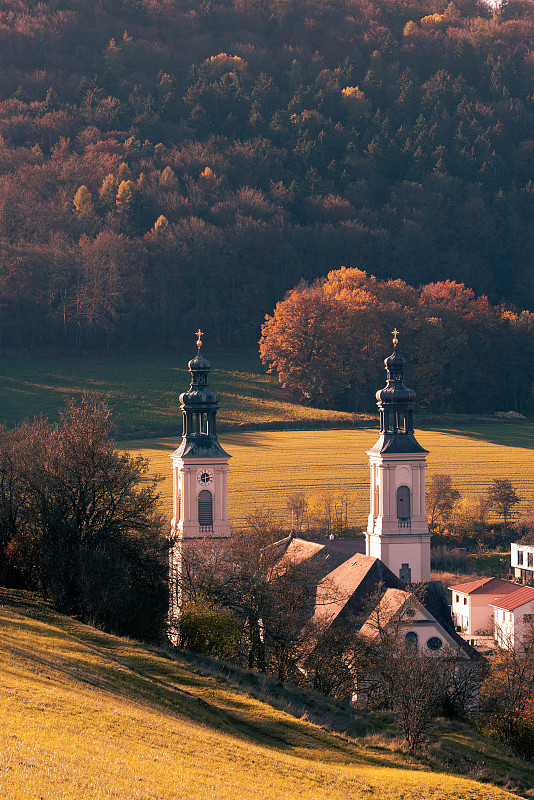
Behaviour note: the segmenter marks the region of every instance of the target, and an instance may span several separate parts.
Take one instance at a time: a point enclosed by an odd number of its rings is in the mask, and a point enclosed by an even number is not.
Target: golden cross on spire
[[[201,336],[202,338],[203,333],[200,328],[199,328],[197,332],[196,331],[197,339],[197,346],[200,350],[200,348],[202,345],[202,341]]]
[[[394,346],[396,347],[398,343],[398,339],[397,338],[399,332],[398,332],[396,328],[392,331],[393,337],[394,335],[393,342]]]

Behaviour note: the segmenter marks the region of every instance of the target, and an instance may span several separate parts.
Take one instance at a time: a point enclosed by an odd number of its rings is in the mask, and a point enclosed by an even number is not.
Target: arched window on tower
[[[208,490],[201,490],[198,496],[198,520],[201,532],[211,532],[213,525],[213,500],[211,492]],[[208,528],[210,530],[202,530],[204,528]]]
[[[408,486],[404,485],[397,488],[397,517],[399,521],[406,523],[410,520],[411,514],[410,490]]]

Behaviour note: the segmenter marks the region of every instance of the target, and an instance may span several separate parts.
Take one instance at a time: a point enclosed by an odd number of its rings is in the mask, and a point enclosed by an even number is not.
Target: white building
[[[430,580],[430,537],[425,510],[425,472],[427,451],[419,445],[414,436],[413,415],[416,393],[404,385],[405,359],[396,352],[397,342],[395,330],[394,353],[385,360],[387,383],[376,395],[380,412],[380,436],[374,447],[367,451],[370,464],[370,510],[366,535],[366,555],[378,558],[405,584]]]
[[[511,568],[515,577],[523,582],[534,580],[534,543],[529,544],[517,542],[511,544]]]
[[[483,578],[448,587],[452,592],[452,614],[455,625],[467,636],[486,635],[493,635],[494,627],[494,612],[492,603],[516,591],[517,584],[497,578]]]
[[[526,633],[534,629],[534,587],[522,586],[493,604],[495,619],[495,639],[500,646],[506,648],[513,648],[519,644]]]

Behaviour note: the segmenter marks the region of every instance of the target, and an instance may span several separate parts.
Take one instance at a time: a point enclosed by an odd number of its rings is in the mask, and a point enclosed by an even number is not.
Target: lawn
[[[229,431],[218,437],[231,457],[229,479],[229,513],[233,522],[239,526],[254,508],[270,507],[278,514],[283,523],[287,524],[286,499],[292,492],[301,491],[310,494],[347,487],[350,494],[352,523],[365,525],[369,507],[369,477],[368,458],[365,452],[377,439],[377,429],[354,428],[345,430],[287,431]],[[484,491],[494,478],[510,478],[522,499],[522,507],[534,500],[534,424],[491,423],[474,427],[416,431],[417,439],[429,451],[427,476],[437,472],[451,474],[455,485],[462,494],[473,495]],[[166,511],[170,516],[172,488],[170,455],[181,438],[170,438],[124,442],[123,446],[150,459],[152,471],[164,476],[160,489]],[[508,436],[511,444],[504,444]]]
[[[368,472],[366,451],[377,439],[376,426],[376,417],[307,408],[292,401],[273,376],[265,373],[256,352],[212,354],[206,351],[214,366],[209,378],[212,386],[220,392],[219,430],[221,442],[232,456],[229,480],[229,509],[234,522],[241,525],[248,514],[258,507],[271,506],[285,523],[286,496],[297,490],[308,494],[348,487],[351,497],[351,519],[355,524],[364,525],[368,509]],[[186,361],[195,354],[194,342],[189,353],[149,357],[65,359],[5,359],[0,361],[0,406],[4,423],[12,424],[24,418],[43,414],[54,419],[67,396],[80,396],[83,391],[94,391],[109,400],[122,446],[149,457],[153,470],[166,478],[161,488],[166,510],[170,515],[171,485],[169,456],[181,438],[181,414],[178,395],[190,385]],[[533,475],[534,423],[491,420],[454,415],[440,416],[416,415],[419,426],[418,439],[429,451],[428,474],[435,472],[451,473],[460,492],[472,495],[484,490],[493,478],[510,478],[523,498],[523,505],[534,498]]]
[[[497,800],[515,796],[488,783],[435,772],[382,745],[369,747],[297,718],[238,691],[221,676],[194,670],[178,655],[175,661],[162,652],[102,633],[57,613],[24,593],[4,592],[0,594],[0,669],[2,674],[0,747],[2,776],[0,798],[23,800],[172,800],[185,798],[197,800],[286,800],[290,798],[332,800],[371,798],[378,800]],[[473,772],[478,770],[484,779],[507,783],[511,772],[530,786],[534,780],[532,768],[474,735],[465,725],[444,729],[441,747],[462,767],[467,756]]]
[[[85,391],[95,392],[108,400],[113,410],[117,434],[120,438],[172,434],[181,431],[180,393],[188,388],[191,379],[186,365],[197,349],[193,346],[190,353],[163,356],[114,358],[0,360],[0,421],[10,424],[40,415],[56,418],[58,410],[69,396],[79,397]],[[348,423],[352,414],[307,408],[294,403],[281,389],[275,377],[266,374],[256,352],[216,354],[212,361],[214,368],[210,374],[211,385],[224,397],[218,417],[221,431],[230,426],[286,424],[291,422],[302,424]]]

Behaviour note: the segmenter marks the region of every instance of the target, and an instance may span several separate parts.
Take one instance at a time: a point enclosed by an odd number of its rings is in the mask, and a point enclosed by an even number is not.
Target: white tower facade
[[[415,392],[404,385],[405,359],[396,352],[397,341],[395,330],[394,353],[384,361],[387,372],[387,384],[376,394],[380,413],[380,436],[374,447],[367,451],[370,463],[370,510],[366,535],[366,554],[378,558],[406,584],[430,580],[430,536],[425,510],[425,472],[427,451],[419,445],[415,438],[413,428],[413,410],[415,402]]]
[[[170,639],[176,641],[178,616],[181,599],[181,578],[184,550],[188,543],[193,544],[207,538],[225,539],[230,536],[227,500],[227,479],[229,456],[219,444],[216,429],[216,417],[220,396],[210,388],[207,380],[211,364],[201,353],[201,332],[197,331],[197,354],[188,364],[191,375],[191,384],[188,390],[180,395],[183,420],[183,433],[181,445],[171,454],[173,474],[173,516],[171,524],[172,545],[170,555]]]

